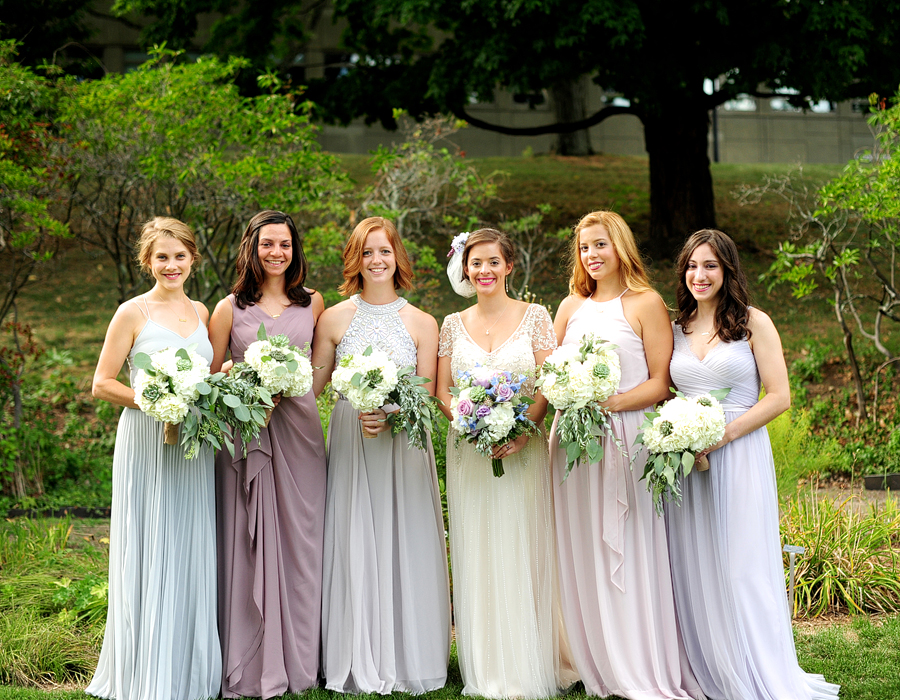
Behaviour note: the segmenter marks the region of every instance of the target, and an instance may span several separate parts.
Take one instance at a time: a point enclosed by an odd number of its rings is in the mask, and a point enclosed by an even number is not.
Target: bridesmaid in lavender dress
[[[314,396],[310,393],[300,397],[282,398],[244,459],[238,443],[234,459],[224,450],[217,457],[217,509],[219,565],[219,618],[223,655],[222,697],[252,696],[266,698],[302,691],[318,684],[322,559],[326,476],[324,438]],[[296,227],[288,215],[275,211],[263,211],[252,218],[242,238],[237,264],[238,280],[231,295],[217,304],[209,327],[214,354],[213,372],[222,366],[229,348],[233,362],[240,362],[248,345],[255,341],[261,322],[269,335],[283,334],[300,347],[312,340],[316,321],[324,306],[322,296],[303,287],[307,266]]]
[[[442,688],[446,680],[450,646],[450,611],[446,545],[434,454],[429,440],[425,449],[410,448],[405,431],[392,437],[384,409],[362,414],[341,397],[335,404],[328,430],[328,481],[326,509],[322,617],[322,666],[327,688],[340,692],[389,694],[396,691],[418,694]],[[352,297],[326,310],[317,328],[313,356],[315,393],[319,393],[329,381],[334,364],[347,355],[363,352],[370,345],[387,353],[398,366],[414,366],[418,375],[433,380],[424,386],[433,392],[437,361],[438,331],[434,318],[408,303],[396,290],[412,288],[412,269],[398,232],[390,220],[373,216],[358,223],[344,248],[344,282],[339,291]]]
[[[718,230],[703,230],[692,235],[678,258],[678,315],[675,322],[675,350],[670,364],[674,384],[689,397],[726,387],[731,389],[724,403],[727,424],[724,438],[708,451],[709,470],[691,473],[682,483],[682,506],[668,505],[666,513],[677,613],[690,663],[704,693],[712,700],[829,700],[837,698],[839,687],[801,669],[797,662],[785,589],[773,456],[765,425],[790,406],[789,382],[779,336],[769,316],[749,306],[747,284],[733,240]],[[759,399],[761,382],[767,394]]]
[[[640,477],[645,456],[641,454],[634,464],[609,441],[605,441],[603,460],[597,464],[577,464],[563,483],[566,458],[553,430],[550,441],[561,592],[564,618],[576,666],[589,694],[604,696],[613,694],[634,700],[701,698],[701,691],[688,665],[677,627],[664,521],[656,516],[650,495]],[[579,343],[585,333],[594,333],[617,345],[622,371],[619,392],[602,404],[611,412],[614,434],[630,449],[643,419],[643,410],[669,396],[669,363],[672,347],[672,334],[666,307],[647,279],[631,230],[618,213],[599,211],[585,215],[575,228],[569,296],[560,304],[554,326],[560,344]]]

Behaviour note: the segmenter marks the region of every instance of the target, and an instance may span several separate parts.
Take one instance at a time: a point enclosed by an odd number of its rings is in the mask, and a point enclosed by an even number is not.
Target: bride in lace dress
[[[494,478],[490,461],[450,429],[447,447],[447,491],[450,519],[450,547],[454,586],[453,601],[459,663],[464,685],[463,694],[495,698],[539,698],[552,696],[578,679],[568,660],[567,642],[560,621],[548,449],[544,431],[495,447],[494,457],[503,459],[505,475]],[[510,240],[499,231],[484,229],[474,232],[454,252],[448,269],[454,289],[467,297],[477,292],[478,304],[446,318],[440,334],[437,393],[449,418],[450,388],[456,375],[477,365],[531,375],[524,392],[532,395],[535,369],[556,346],[551,319],[544,307],[509,299],[504,286],[514,264],[514,250]],[[541,426],[548,402],[538,393],[528,415]]]

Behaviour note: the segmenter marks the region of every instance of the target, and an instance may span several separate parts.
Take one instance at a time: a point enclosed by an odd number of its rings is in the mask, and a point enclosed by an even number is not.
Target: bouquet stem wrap
[[[164,422],[164,429],[163,442],[167,445],[177,445],[179,441],[179,425],[168,422]]]

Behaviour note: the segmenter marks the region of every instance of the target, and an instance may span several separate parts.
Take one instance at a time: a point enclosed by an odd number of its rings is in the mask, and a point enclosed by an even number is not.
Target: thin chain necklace
[[[478,313],[480,323],[485,330],[485,335],[489,335],[491,330],[494,328],[505,313],[506,310],[509,305],[509,300],[507,302],[500,314],[494,322],[489,328],[485,328],[485,324],[481,318],[481,312]]]
[[[184,323],[188,322],[188,318],[181,318],[179,314],[171,304],[171,303],[162,299],[158,300],[167,305],[173,312],[179,322]],[[186,298],[186,296],[183,296],[181,301],[182,305],[182,312],[184,309],[184,301]]]
[[[259,303],[260,303],[268,315],[275,319],[279,318],[287,307],[291,305],[290,301],[287,305],[279,301],[278,304],[282,307],[280,312],[274,315],[264,301],[263,303],[261,298]]]

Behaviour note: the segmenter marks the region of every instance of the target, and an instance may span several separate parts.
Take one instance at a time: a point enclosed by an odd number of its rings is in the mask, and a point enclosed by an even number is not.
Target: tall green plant
[[[854,344],[856,335],[871,343],[884,359],[884,365],[900,361],[900,94],[891,105],[873,94],[870,99],[872,111],[869,122],[874,135],[874,145],[850,161],[841,176],[814,191],[794,176],[769,177],[763,186],[743,188],[742,201],[751,204],[768,192],[780,196],[790,204],[793,228],[790,240],[782,242],[768,274],[771,283],[789,283],[795,297],[804,298],[821,285],[830,288],[836,320],[843,332],[845,349],[856,387],[859,419],[866,418],[868,409],[863,377]]]
[[[239,239],[250,217],[260,209],[274,208],[296,215],[302,230],[332,219],[346,220],[342,197],[347,182],[336,159],[320,150],[309,115],[311,107],[296,94],[286,93],[275,76],[260,76],[259,83],[268,93],[250,99],[241,96],[232,81],[247,63],[241,59],[202,58],[193,63],[184,62],[177,53],[158,48],[152,52],[152,59],[133,72],[81,83],[64,103],[62,114],[69,128],[59,150],[68,177],[65,197],[77,237],[104,250],[115,267],[121,301],[135,293],[143,284],[133,260],[132,242],[142,223],[160,213],[184,220],[195,229],[202,258],[199,270],[190,281],[192,294],[206,302],[229,292]]]

